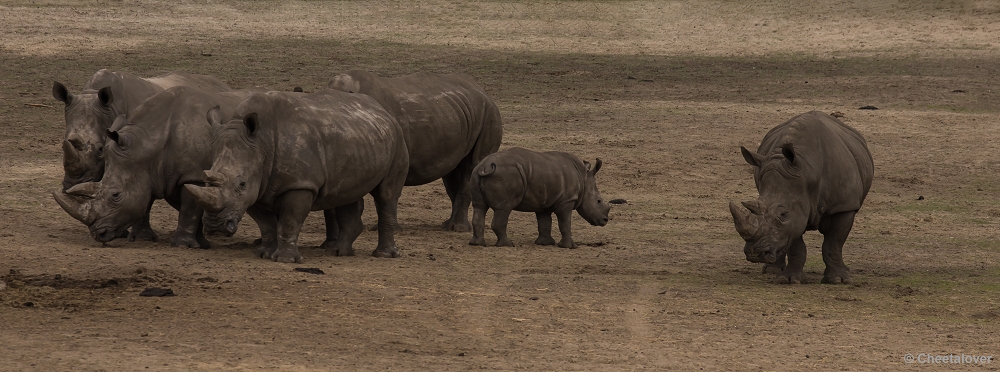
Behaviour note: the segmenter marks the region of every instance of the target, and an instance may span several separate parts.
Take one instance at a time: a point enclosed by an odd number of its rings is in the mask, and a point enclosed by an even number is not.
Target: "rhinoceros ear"
[[[207,120],[210,125],[214,127],[220,126],[222,122],[222,117],[221,110],[220,106],[216,105],[216,106],[207,111]]]
[[[595,164],[592,172],[590,173],[595,174],[601,169],[603,161],[599,158],[596,158]]]
[[[782,146],[782,155],[789,160],[790,163],[795,164],[795,154],[793,146],[791,143],[789,143]]]
[[[753,166],[760,167],[764,160],[763,156],[755,152],[749,150],[742,146],[741,147],[741,152],[746,162]]]
[[[118,131],[110,129],[107,129],[106,132],[107,137],[113,141],[117,143],[119,143],[120,137]]]
[[[251,113],[244,116],[243,122],[247,129],[249,137],[255,137],[256,133],[259,126],[259,121],[257,113]]]
[[[52,90],[53,97],[67,105],[71,103],[73,96],[63,84],[59,82],[54,82]]]
[[[98,93],[98,97],[102,105],[107,108],[110,108],[114,100],[112,92],[111,87],[105,87],[100,89]]]

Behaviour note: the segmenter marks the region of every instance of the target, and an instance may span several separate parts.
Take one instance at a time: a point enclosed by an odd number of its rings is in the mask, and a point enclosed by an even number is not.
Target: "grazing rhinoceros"
[[[78,184],[64,191],[53,191],[55,199],[65,211],[88,226],[94,239],[101,242],[113,240],[129,227],[148,216],[149,207],[155,199],[164,199],[179,211],[178,226],[171,244],[179,246],[210,248],[202,232],[202,210],[182,185],[189,183],[203,181],[203,170],[212,165],[211,141],[213,130],[210,120],[218,121],[230,117],[238,104],[249,95],[250,91],[236,91],[212,93],[184,86],[170,88],[151,97],[132,112],[131,116],[120,115],[108,131],[107,150],[103,161],[107,164],[101,181]]]
[[[405,186],[421,185],[442,179],[452,204],[452,216],[441,225],[445,230],[468,231],[470,227],[467,214],[470,202],[468,183],[473,169],[484,157],[497,151],[502,141],[502,120],[498,109],[492,100],[471,77],[460,74],[419,73],[395,78],[383,78],[364,71],[352,70],[333,78],[327,87],[343,91],[364,94],[375,99],[394,117],[402,128],[409,153],[409,166]]]
[[[802,237],[806,230],[818,230],[824,237],[822,256],[826,266],[822,283],[850,283],[850,272],[842,258],[842,249],[852,227],[855,215],[860,208],[870,188],[873,177],[873,162],[865,140],[859,132],[827,114],[815,111],[799,115],[768,131],[756,153],[740,147],[745,161],[754,166],[754,178],[759,194],[759,199],[742,202],[742,207],[731,200],[730,207],[737,231],[746,242],[744,252],[748,261],[766,263],[765,272],[779,271],[775,280],[780,283],[801,283],[803,279],[803,267],[806,260],[806,247]]]
[[[54,81],[53,88],[53,96],[65,104],[66,135],[62,145],[64,154],[64,171],[63,190],[68,189],[80,183],[101,181],[105,167],[104,154],[104,144],[107,139],[106,132],[118,115],[128,115],[146,99],[172,86],[191,86],[210,92],[219,92],[231,90],[226,84],[214,77],[176,72],[152,78],[142,78],[123,72],[113,72],[102,68],[84,86],[82,93],[77,95],[71,94],[63,84]],[[135,239],[156,241],[157,237],[149,225],[148,211],[146,216],[134,226],[129,237],[130,241]]]
[[[252,95],[238,106],[233,120],[226,123],[216,123],[213,145],[215,152],[211,169],[205,172],[206,186],[186,185],[206,211],[205,229],[233,234],[246,211],[260,226],[262,242],[257,255],[282,262],[301,262],[302,257],[297,248],[297,239],[303,223],[310,210],[324,210],[328,216],[334,216],[340,231],[339,240],[323,243],[329,253],[340,255],[353,255],[353,242],[363,229],[361,220],[362,196],[370,193],[375,199],[378,217],[378,246],[372,254],[378,257],[398,257],[394,237],[397,202],[407,175],[408,157],[402,131],[391,115],[370,97],[327,89],[312,94],[277,92]]]
[[[485,214],[488,207],[494,210],[492,229],[498,238],[496,246],[515,246],[507,237],[506,231],[509,214],[513,210],[536,213],[539,235],[534,244],[551,245],[556,243],[551,235],[552,212],[556,214],[562,237],[557,246],[565,248],[576,248],[571,232],[571,217],[574,209],[587,221],[594,226],[605,226],[611,206],[603,200],[596,183],[596,175],[603,162],[598,158],[594,166],[569,153],[559,152],[536,152],[520,148],[512,148],[488,156],[478,164],[471,178],[471,191],[473,212],[473,236],[469,245],[486,245],[484,237]]]

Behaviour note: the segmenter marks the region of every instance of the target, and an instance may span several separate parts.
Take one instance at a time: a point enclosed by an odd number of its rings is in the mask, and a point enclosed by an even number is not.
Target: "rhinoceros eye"
[[[111,200],[116,202],[120,201],[122,197],[122,193],[120,192],[113,192],[111,196]]]
[[[246,187],[246,183],[245,181],[241,181],[239,184],[239,188],[241,189],[245,189]]]

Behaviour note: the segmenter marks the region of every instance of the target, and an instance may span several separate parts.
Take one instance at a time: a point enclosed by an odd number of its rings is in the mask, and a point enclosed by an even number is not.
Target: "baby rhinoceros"
[[[795,117],[769,131],[756,152],[741,148],[744,159],[754,167],[754,178],[760,198],[740,203],[730,202],[730,209],[738,233],[746,242],[744,252],[748,261],[765,263],[765,272],[779,272],[775,280],[780,283],[802,283],[806,255],[806,246],[802,237],[806,230],[818,230],[824,237],[822,256],[826,266],[822,283],[850,284],[850,272],[842,258],[842,249],[853,225],[855,215],[861,207],[871,186],[874,169],[873,161],[865,140],[859,132],[826,113],[812,111]]]
[[[551,245],[556,244],[551,235],[552,212],[556,214],[562,236],[557,246],[565,248],[576,248],[571,232],[571,217],[574,209],[589,223],[596,226],[606,226],[611,207],[602,197],[597,187],[595,175],[603,163],[599,158],[593,166],[571,154],[562,152],[536,152],[520,148],[512,148],[488,156],[479,163],[473,172],[470,187],[474,212],[473,221],[473,236],[469,245],[485,245],[484,235],[485,215],[487,208],[493,208],[494,216],[491,227],[498,239],[496,246],[514,246],[507,236],[506,230],[509,215],[512,210],[536,213],[539,235],[534,244]]]

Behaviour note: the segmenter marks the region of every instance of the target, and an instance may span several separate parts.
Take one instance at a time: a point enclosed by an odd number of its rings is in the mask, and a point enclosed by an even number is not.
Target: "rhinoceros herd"
[[[214,77],[177,72],[149,79],[100,69],[76,96],[60,83],[53,83],[53,96],[65,103],[66,134],[63,146],[65,176],[62,189],[52,195],[68,214],[87,225],[94,239],[103,243],[118,238],[158,240],[148,221],[153,200],[163,199],[180,212],[172,245],[209,248],[205,233],[234,234],[244,214],[251,216],[261,230],[256,255],[281,262],[302,262],[296,241],[308,212],[323,209],[327,234],[322,246],[333,255],[354,255],[353,244],[362,231],[363,195],[372,195],[378,217],[378,243],[373,256],[396,257],[397,202],[404,186],[427,184],[441,178],[452,204],[452,214],[442,225],[445,230],[472,231],[471,245],[485,245],[484,230],[486,209],[494,210],[492,226],[499,246],[514,246],[505,232],[510,211],[536,212],[539,234],[534,244],[574,248],[570,220],[574,209],[591,225],[607,225],[611,206],[599,193],[595,176],[603,164],[600,158],[592,164],[565,152],[536,152],[516,147],[499,152],[503,127],[499,108],[475,81],[466,75],[421,73],[389,79],[356,69],[333,77],[327,88],[313,93],[269,91],[262,88],[236,90]],[[738,233],[746,240],[746,260],[766,263],[765,270],[777,272],[777,282],[801,283],[806,250],[801,236],[808,229],[824,233],[823,257],[827,266],[824,283],[849,283],[850,273],[841,256],[842,247],[871,184],[874,167],[864,139],[858,132],[825,113],[808,112],[770,130],[755,153],[742,147],[743,158],[752,165],[760,199],[729,204]],[[551,237],[552,213],[557,217],[561,238],[558,243]],[[474,211],[471,227],[467,216],[470,203]]]

